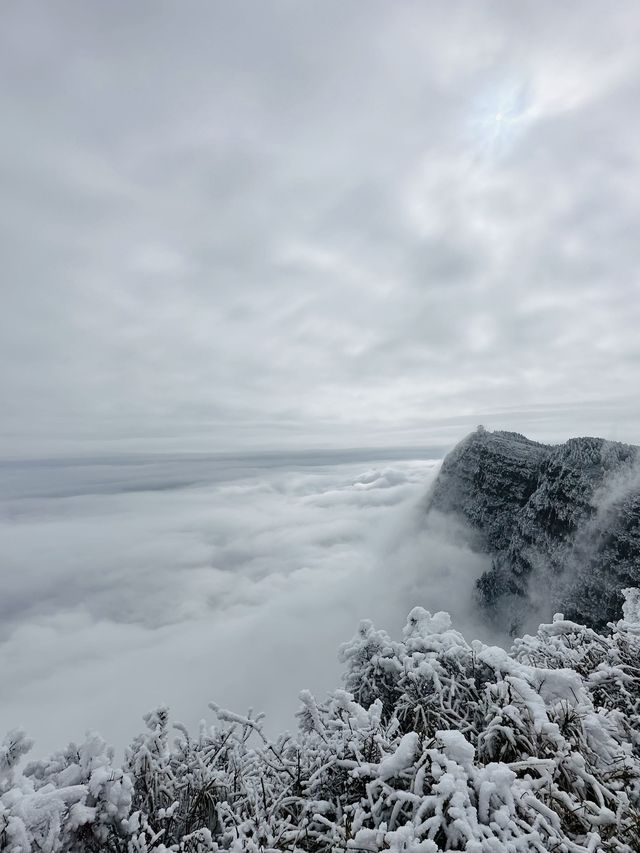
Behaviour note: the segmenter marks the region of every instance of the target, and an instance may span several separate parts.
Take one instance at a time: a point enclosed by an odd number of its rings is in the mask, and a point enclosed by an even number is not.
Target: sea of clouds
[[[440,463],[435,458],[403,458],[399,452],[382,459],[358,452],[230,457],[147,457],[2,464],[2,594],[0,598],[0,732],[21,724],[36,741],[35,754],[42,754],[81,738],[87,729],[97,730],[120,750],[141,727],[141,714],[162,702],[170,704],[174,717],[191,726],[206,715],[209,700],[243,713],[249,707],[266,712],[271,731],[293,727],[299,690],[307,687],[320,696],[341,684],[337,648],[354,633],[362,617],[397,633],[413,605],[449,610],[464,633],[494,640],[476,618],[471,600],[473,581],[488,567],[486,559],[467,548],[463,532],[441,518],[425,519],[424,497]]]

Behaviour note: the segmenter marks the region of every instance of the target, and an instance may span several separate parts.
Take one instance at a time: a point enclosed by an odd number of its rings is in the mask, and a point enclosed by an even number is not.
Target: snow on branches
[[[31,744],[22,731],[11,732],[0,747],[0,849],[8,853],[104,851],[115,853],[212,853],[223,850],[268,853],[276,851],[435,853],[446,850],[474,853],[631,853],[640,849],[640,592],[627,589],[623,618],[605,635],[557,616],[534,635],[516,640],[510,653],[475,641],[469,645],[451,626],[449,615],[413,608],[400,642],[366,622],[339,653],[345,665],[345,686],[320,703],[307,691],[302,691],[297,738],[287,734],[272,742],[264,733],[262,715],[239,715],[211,705],[217,722],[191,735],[183,725],[170,723],[168,708],[160,707],[145,717],[146,731],[134,740],[121,767],[115,767],[113,753],[95,733],[45,760],[18,766]]]

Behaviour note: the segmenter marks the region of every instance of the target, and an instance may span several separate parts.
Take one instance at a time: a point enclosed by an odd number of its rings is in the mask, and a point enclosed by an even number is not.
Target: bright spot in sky
[[[525,123],[527,103],[523,84],[511,81],[501,83],[484,90],[474,103],[470,122],[473,145],[486,157],[497,158],[508,152],[522,131]]]

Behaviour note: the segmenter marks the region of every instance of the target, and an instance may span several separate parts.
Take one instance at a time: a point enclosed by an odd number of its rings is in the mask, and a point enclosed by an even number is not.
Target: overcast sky
[[[584,432],[640,440],[640,6],[633,2],[235,2],[7,2],[0,27],[0,255],[3,264],[0,357],[3,457],[118,450],[222,450],[244,447],[403,445],[454,439],[479,422],[553,439]]]

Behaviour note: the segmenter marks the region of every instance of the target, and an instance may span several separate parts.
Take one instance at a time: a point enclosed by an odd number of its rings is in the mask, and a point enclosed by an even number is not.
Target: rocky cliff
[[[477,429],[446,457],[428,500],[428,508],[458,515],[477,533],[476,546],[494,557],[492,567],[477,583],[478,602],[502,625],[514,633],[534,625],[561,610],[569,618],[598,627],[617,617],[623,599],[622,588],[640,585],[640,448],[598,438],[576,438],[556,447],[537,443],[515,433]]]

